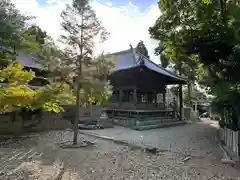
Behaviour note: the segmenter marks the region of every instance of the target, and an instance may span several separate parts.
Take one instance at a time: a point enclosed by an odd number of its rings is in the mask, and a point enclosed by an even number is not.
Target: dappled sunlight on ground
[[[222,152],[219,148],[215,138],[216,133],[215,122],[203,120],[199,123],[175,127],[150,130],[141,132],[124,129],[125,135],[117,132],[114,133],[114,129],[109,129],[113,138],[115,135],[134,140],[134,131],[137,136],[140,132],[142,138],[139,139],[160,147],[164,147],[169,151],[160,152],[155,155],[153,154],[144,152],[138,149],[133,149],[125,145],[117,144],[111,141],[101,140],[97,138],[79,134],[79,140],[87,140],[95,143],[96,145],[82,148],[62,149],[57,143],[72,140],[72,131],[54,131],[46,133],[41,133],[37,136],[33,136],[24,139],[14,147],[18,149],[9,149],[2,158],[1,163],[5,167],[6,173],[12,172],[8,178],[1,179],[22,179],[23,175],[18,174],[28,174],[25,179],[35,179],[44,180],[53,177],[59,170],[58,165],[64,161],[64,170],[60,178],[63,180],[73,179],[92,180],[94,179],[99,180],[138,179],[155,180],[159,179],[170,180],[197,179],[201,180],[216,179],[236,179],[240,177],[240,173],[236,167],[232,167],[221,163]],[[102,132],[108,133],[108,128]]]

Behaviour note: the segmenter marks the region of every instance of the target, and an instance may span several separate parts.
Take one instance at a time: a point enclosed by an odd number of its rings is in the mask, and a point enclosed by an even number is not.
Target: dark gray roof
[[[32,54],[29,54],[25,52],[21,52],[17,57],[17,59],[24,67],[28,67],[33,68],[41,69],[44,67],[41,64],[37,63],[37,59],[38,57]]]
[[[27,67],[40,69],[44,67],[41,64],[37,63],[37,58],[38,58],[36,54],[32,53],[34,54],[30,54],[26,52],[28,51],[22,51],[24,52],[20,52],[16,58],[20,63],[22,63],[23,66]],[[0,41],[0,51],[8,51],[8,50]]]
[[[173,78],[177,80],[183,81],[187,81],[187,78],[181,77],[169,71],[158,65],[140,53],[135,51],[135,49],[131,49],[122,51],[119,52],[111,54],[114,55],[116,59],[116,65],[115,69],[116,71],[126,69],[135,67],[140,65],[140,63],[144,64],[146,67],[156,72]]]

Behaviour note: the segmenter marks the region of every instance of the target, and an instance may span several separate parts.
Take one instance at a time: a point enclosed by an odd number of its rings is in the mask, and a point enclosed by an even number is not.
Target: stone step
[[[167,127],[181,125],[186,123],[182,121],[178,121],[176,122],[169,123],[165,123],[157,124],[149,125],[137,126],[133,128],[136,130],[144,130],[153,129]]]
[[[174,117],[148,117],[144,118],[142,117],[138,119],[140,120],[138,121],[148,121],[155,120],[159,120],[162,121],[160,120],[170,119],[174,119]]]
[[[79,121],[98,121],[99,120],[101,115],[97,115],[99,116],[90,116],[80,117]]]
[[[157,120],[172,119],[174,118],[171,116],[157,117],[159,116],[153,117],[155,116],[151,116],[141,117],[143,116],[135,117],[119,116],[113,116],[115,117],[109,116],[110,119],[126,120],[132,120],[130,119],[134,120],[139,119],[139,121],[143,121],[154,120],[152,119]]]
[[[138,118],[142,119],[146,119],[147,120],[152,118],[157,119],[162,119],[169,118],[173,118],[173,116],[158,116],[150,115],[148,116],[141,116]]]
[[[175,122],[178,120],[171,118],[166,118],[162,119],[153,119],[143,120],[137,121],[137,125],[139,126],[152,125],[160,124],[169,123]]]

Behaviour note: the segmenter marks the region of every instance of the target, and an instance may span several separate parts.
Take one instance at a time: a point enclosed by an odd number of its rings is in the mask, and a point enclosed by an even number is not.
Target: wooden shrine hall
[[[109,102],[105,105],[104,110],[109,117],[113,119],[115,124],[139,130],[150,129],[182,123],[182,91],[181,85],[186,83],[186,79],[178,76],[166,70],[141,54],[135,51],[135,49],[131,47],[129,50],[123,51],[117,53],[111,54],[116,61],[115,71],[110,75],[109,79],[113,87],[113,92]],[[174,84],[179,84],[179,104],[177,108],[170,108],[166,106],[166,85],[172,85]]]

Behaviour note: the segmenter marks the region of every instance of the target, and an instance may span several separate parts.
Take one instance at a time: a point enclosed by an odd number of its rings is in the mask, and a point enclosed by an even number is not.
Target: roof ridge
[[[110,53],[109,55],[114,55],[123,54],[133,51],[130,49],[126,49],[128,50],[117,51],[119,52]],[[134,47],[133,49],[135,49]]]
[[[175,76],[180,78],[187,79],[186,77],[179,76],[179,75],[167,70],[154,62],[151,60],[149,60],[151,59],[147,57],[141,53],[139,52],[135,52],[137,53],[144,57],[145,58],[147,59],[145,60],[147,60],[153,64],[166,72],[167,72]]]

